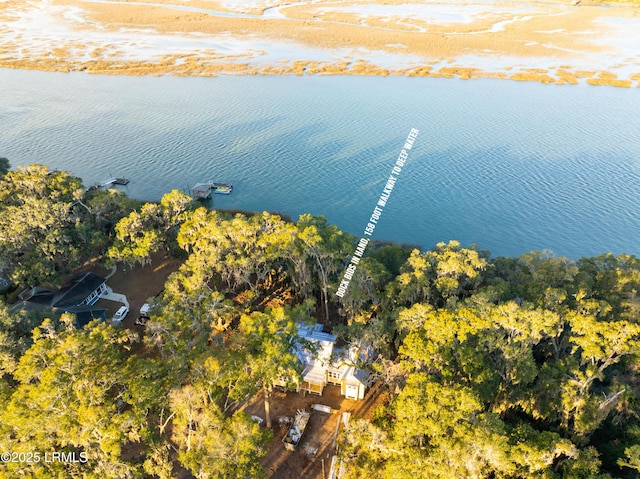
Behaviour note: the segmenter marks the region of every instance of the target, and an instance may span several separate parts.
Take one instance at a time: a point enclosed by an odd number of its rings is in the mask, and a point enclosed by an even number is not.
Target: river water
[[[79,175],[87,186],[117,175],[132,180],[126,189],[131,197],[154,201],[172,189],[186,190],[199,181],[233,182],[235,191],[229,196],[215,195],[214,207],[284,212],[295,218],[303,212],[322,215],[345,231],[361,236],[410,128],[421,130],[375,231],[374,238],[431,247],[437,242],[458,239],[464,246],[473,243],[498,255],[514,256],[530,250],[550,249],[557,254],[574,258],[610,252],[640,254],[640,89],[549,85],[485,79],[470,81],[427,78],[324,76],[288,77],[259,76],[199,78],[99,76],[0,69],[0,156],[8,157],[13,166],[38,162]]]

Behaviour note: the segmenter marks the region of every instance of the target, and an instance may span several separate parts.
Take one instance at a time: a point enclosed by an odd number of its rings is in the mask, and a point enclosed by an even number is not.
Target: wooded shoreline
[[[130,275],[159,255],[180,259],[151,308],[149,320],[140,328],[95,321],[82,328],[75,328],[73,314],[41,309],[15,309],[0,301],[0,424],[0,451],[35,452],[58,458],[84,457],[87,461],[0,461],[0,476],[89,478],[268,477],[261,459],[279,431],[270,422],[268,402],[273,386],[290,377],[292,388],[303,371],[292,346],[300,324],[320,324],[357,352],[358,363],[384,391],[370,419],[353,417],[339,437],[339,454],[349,477],[392,478],[635,478],[640,468],[640,419],[637,414],[640,389],[640,261],[635,256],[606,254],[574,261],[541,252],[530,252],[518,258],[491,258],[490,253],[452,241],[425,252],[390,244],[367,248],[343,298],[334,295],[357,240],[318,216],[302,215],[295,223],[268,212],[246,215],[207,210],[176,190],[164,196],[159,203],[140,203],[114,191],[85,191],[79,178],[35,164],[12,172],[0,162],[0,270],[13,280],[15,288],[56,280],[93,257],[128,267]],[[268,427],[260,426],[244,413],[228,411],[262,391]]]

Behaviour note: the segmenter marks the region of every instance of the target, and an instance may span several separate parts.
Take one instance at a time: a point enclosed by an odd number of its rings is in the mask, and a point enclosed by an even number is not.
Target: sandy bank
[[[640,31],[640,8],[631,5],[609,6],[546,2],[489,3],[483,0],[413,3],[409,0],[365,0],[350,2],[318,0],[286,3],[278,0],[153,0],[148,2],[87,0],[0,1],[0,67],[139,75],[296,74],[408,75],[468,78],[489,77],[541,81],[547,83],[587,83],[596,85],[637,86],[640,79],[640,43],[635,32]]]

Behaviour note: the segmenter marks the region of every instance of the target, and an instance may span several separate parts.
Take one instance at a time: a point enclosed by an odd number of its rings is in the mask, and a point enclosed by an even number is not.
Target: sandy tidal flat
[[[319,0],[292,2],[276,0],[151,0],[147,1],[85,0],[0,0],[0,66],[8,67],[64,71],[84,70],[99,73],[136,74],[210,75],[221,73],[248,74],[344,74],[429,76],[465,78],[492,77],[558,83],[587,83],[599,85],[637,86],[640,79],[640,8],[633,5],[614,5],[478,0],[445,2],[408,0],[364,0],[353,2]]]

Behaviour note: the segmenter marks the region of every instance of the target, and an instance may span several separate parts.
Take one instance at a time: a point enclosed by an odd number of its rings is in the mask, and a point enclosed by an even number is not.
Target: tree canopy
[[[174,190],[155,203],[142,204],[114,191],[85,191],[79,178],[35,164],[11,171],[0,162],[0,273],[9,275],[17,287],[53,281],[88,258],[109,258],[135,267],[149,263],[157,251],[180,259],[180,267],[167,280],[143,332],[95,321],[78,330],[71,315],[44,310],[19,311],[0,301],[0,451],[58,451],[86,455],[88,462],[0,463],[0,477],[131,478],[258,478],[267,476],[261,462],[274,435],[270,411],[273,385],[300,380],[301,366],[294,349],[299,323],[321,322],[358,354],[355,360],[383,390],[369,419],[353,416],[338,439],[345,478],[635,479],[640,469],[639,363],[640,345],[640,263],[634,255],[609,255],[571,260],[545,251],[527,253],[518,258],[491,258],[490,253],[452,241],[439,243],[432,250],[371,243],[342,298],[334,294],[357,241],[320,216],[302,215],[295,223],[274,213],[234,214],[197,207],[188,196]],[[266,426],[259,426],[237,408],[260,391],[264,398]]]
[[[0,157],[0,177],[4,176],[10,169],[10,163],[8,159],[3,157]]]

